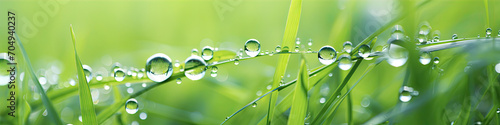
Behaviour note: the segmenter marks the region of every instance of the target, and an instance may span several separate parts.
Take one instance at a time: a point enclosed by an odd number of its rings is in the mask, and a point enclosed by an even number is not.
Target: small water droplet
[[[139,107],[138,101],[136,99],[132,98],[130,99],[128,99],[125,104],[125,108],[126,112],[130,114],[134,114],[138,111]]]
[[[322,104],[326,102],[326,100],[323,96],[322,98],[320,98],[319,102]]]
[[[281,51],[284,52],[289,52],[289,47],[288,46],[284,46]]]
[[[395,25],[393,28],[391,33],[404,33],[403,27],[400,25]]]
[[[120,82],[124,80],[126,75],[124,71],[122,70],[124,69],[118,68],[114,70],[114,75],[113,75],[116,81]]]
[[[201,57],[205,60],[211,60],[213,57],[214,51],[213,53],[213,48],[209,46],[205,46],[202,50],[202,55]]]
[[[175,60],[175,64],[174,65],[175,67],[179,67],[180,65],[179,60]]]
[[[146,73],[149,79],[156,82],[162,82],[166,80],[172,75],[173,71],[171,60],[167,55],[161,53],[157,53],[148,58],[145,67]]]
[[[301,43],[300,40],[300,38],[296,38],[296,43],[297,45]]]
[[[499,114],[500,114],[500,108],[497,108],[497,109],[496,113]]]
[[[371,52],[370,46],[369,46],[365,44],[363,45],[361,45],[359,49],[358,54],[359,55],[364,58],[368,60],[367,58],[368,58]],[[370,60],[373,59],[372,57]]]
[[[147,118],[147,114],[145,112],[141,112],[139,116],[139,117],[141,120],[145,120]]]
[[[217,76],[218,68],[216,66],[212,66],[211,71],[211,75],[212,77],[216,77]]]
[[[82,116],[80,115],[78,118],[81,123],[83,120]]]
[[[96,80],[98,81],[102,81],[103,78],[101,74],[96,74]]]
[[[148,85],[146,83],[142,83],[142,87],[146,87]]]
[[[400,98],[399,96],[400,101],[405,102],[406,102],[410,101],[412,97],[413,89],[412,87],[404,86],[400,89]]]
[[[482,122],[481,121],[477,121],[476,123],[475,121],[475,125],[482,125]]]
[[[131,94],[132,93],[134,92],[134,89],[132,88],[127,88],[127,93]]]
[[[184,70],[185,70],[183,65],[181,65],[180,64],[179,69],[180,72],[184,72]]]
[[[457,40],[458,39],[458,35],[457,34],[453,34],[452,36],[452,40]]]
[[[492,29],[491,28],[487,28],[486,31],[486,37],[489,38],[490,38],[492,33]]]
[[[308,44],[308,46],[312,46],[312,39],[309,39]]]
[[[181,84],[182,81],[181,78],[177,78],[176,81],[177,84]]]
[[[191,56],[187,58],[185,62],[185,76],[190,79],[193,80],[198,80],[204,77],[206,69],[207,64],[201,57],[197,56]]]
[[[438,64],[440,61],[439,62],[439,57],[435,57],[433,60],[434,64]]]
[[[390,44],[388,50],[387,54],[389,58],[388,57],[387,62],[391,65],[395,67],[399,67],[405,64],[408,59],[408,57],[409,53],[407,49],[397,44],[405,42],[404,39],[404,35],[400,33],[394,33],[396,34],[392,34],[392,35],[388,42]]]
[[[349,70],[352,66],[351,56],[347,53],[344,53],[340,55],[339,58],[339,62],[338,67],[342,70]]]
[[[500,73],[500,63],[497,63],[495,66],[495,71],[498,73]]]
[[[431,29],[431,27],[430,27],[428,22],[423,22],[419,25],[421,25],[418,33],[418,41],[422,44],[426,44],[428,40],[427,39]]]
[[[107,90],[111,89],[110,88],[110,86],[108,85],[104,85],[104,89]]]
[[[299,52],[299,46],[295,46],[295,52]]]
[[[431,61],[431,54],[428,52],[423,52],[422,54],[421,52],[420,59],[419,60],[421,64],[426,65],[430,63]]]
[[[343,45],[343,50],[348,53],[350,53],[352,49],[352,43],[350,41],[346,41]]]
[[[497,37],[498,35],[500,38],[500,31],[499,29]]]
[[[248,39],[250,40],[246,41],[244,48],[245,48],[245,52],[248,56],[253,57],[257,56],[259,53],[261,49],[260,48],[260,42],[255,39]]]
[[[330,46],[324,46],[319,50],[318,54],[318,58],[321,63],[325,65],[329,65],[333,63],[334,62],[335,62],[337,55],[337,54],[334,48]]]
[[[145,69],[143,68],[144,69],[139,70],[137,74],[137,77],[140,79],[144,77]]]
[[[92,74],[92,68],[90,66],[86,65],[82,65],[83,70],[86,78],[87,83],[91,81],[93,77]]]
[[[239,59],[234,59],[234,64],[237,65],[239,64]]]
[[[276,46],[275,50],[276,52],[280,52],[281,50],[281,48],[279,44],[278,46]]]
[[[194,47],[191,51],[191,55],[194,56],[198,56],[198,50],[195,48]]]
[[[331,77],[334,75],[331,73],[329,73],[328,76]]]
[[[257,103],[255,101],[252,105],[252,107],[257,107]]]

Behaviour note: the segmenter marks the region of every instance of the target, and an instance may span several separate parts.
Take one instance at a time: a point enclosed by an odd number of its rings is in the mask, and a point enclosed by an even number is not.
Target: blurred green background
[[[7,10],[16,13],[16,30],[23,43],[38,77],[44,77],[48,80],[43,86],[51,91],[70,86],[72,80],[76,80],[76,72],[74,56],[69,27],[72,23],[77,39],[76,47],[82,63],[92,67],[94,75],[99,73],[108,78],[112,63],[118,62],[127,67],[144,68],[147,58],[156,53],[165,53],[174,61],[183,62],[190,55],[193,48],[200,50],[205,46],[212,46],[222,50],[239,51],[247,39],[256,39],[260,41],[262,51],[273,51],[276,46],[281,44],[283,37],[290,0],[128,0],[124,1],[114,0],[0,0],[0,18],[7,18]],[[135,114],[127,114],[121,109],[121,119],[112,116],[105,124],[115,124],[119,120],[126,124],[220,124],[225,118],[269,90],[265,88],[270,85],[279,56],[269,56],[242,61],[237,65],[228,64],[220,66],[217,77],[210,77],[209,73],[200,81],[193,81],[182,77],[182,84],[168,83],[154,89],[136,98],[139,102],[139,112]],[[300,49],[308,49],[307,42],[311,38],[313,42],[311,50],[317,50],[325,45],[331,45],[340,52],[343,42],[350,41],[356,45],[373,32],[402,13],[407,6],[401,5],[399,1],[385,0],[303,0],[302,11],[297,37],[301,40]],[[409,33],[415,33],[419,23],[427,21],[434,31],[440,30],[441,40],[451,39],[452,34],[457,34],[461,37],[469,37],[484,36],[486,28],[491,27],[495,37],[500,27],[498,18],[500,2],[495,0],[489,1],[489,27],[487,21],[484,1],[476,0],[429,0],[425,5],[411,12],[411,17],[400,22]],[[399,90],[404,79],[405,70],[409,63],[402,67],[393,67],[384,62],[369,73],[352,92],[354,124],[360,124],[396,106],[398,102]],[[443,61],[455,59],[452,64],[440,63],[445,71],[443,77],[437,78],[433,76],[438,74],[427,65],[429,81],[435,81],[440,87],[449,88],[455,80],[461,81],[460,76],[470,61],[487,59],[489,64],[499,60],[497,51],[485,51],[492,55],[485,58],[477,58],[460,48],[456,48],[432,53]],[[333,77],[324,80],[317,90],[319,94],[310,95],[309,106],[313,113],[321,108],[320,100],[311,100],[330,96],[348,72],[336,69]],[[257,124],[267,112],[269,98],[265,97],[257,103],[257,107],[249,107],[228,122],[230,124]],[[54,104],[64,123],[73,124],[81,124],[78,118],[81,114],[77,95]],[[442,114],[428,115],[415,115],[411,112],[406,115],[408,122],[443,124],[447,122]],[[91,93],[99,100],[96,106],[96,113],[113,103],[113,94],[108,90],[93,88]],[[292,55],[283,81],[288,82],[297,77],[301,56]],[[29,117],[30,124],[47,124],[52,122],[42,116],[43,111],[35,109]],[[333,118],[333,124],[345,124],[345,106],[341,106]],[[452,101],[443,101],[441,105],[452,105],[456,107],[444,112],[454,119],[461,108]],[[321,66],[315,54],[305,54],[309,69]],[[363,62],[351,80],[351,85],[361,76],[365,68],[376,60]],[[17,120],[3,114],[8,109],[1,107],[0,124],[15,124]],[[127,88],[133,88],[134,92],[142,89],[142,83],[134,83],[129,87],[120,84],[121,95],[128,95]],[[377,46],[387,44],[390,29],[378,36]],[[1,86],[0,91],[2,100],[7,96],[7,87]],[[477,111],[485,115],[491,106],[486,105]],[[293,89],[290,87],[281,92],[279,99]],[[1,21],[0,29],[7,29],[7,22]],[[6,52],[7,45],[2,43],[0,53]],[[7,30],[2,31],[0,38],[7,38]],[[409,5],[414,6],[426,0],[418,0]],[[435,95],[441,98],[453,97],[455,95]],[[39,100],[39,95],[34,94],[31,101]],[[148,115],[144,120],[139,117],[142,112]],[[479,87],[478,93],[485,92],[484,88]],[[369,107],[360,104],[367,100]],[[0,101],[2,107],[8,103]],[[285,113],[281,120],[288,118]],[[475,82],[485,82],[479,78]],[[432,83],[413,83],[427,85]],[[423,110],[434,110],[425,108],[419,107]],[[21,58],[20,51],[16,58]]]

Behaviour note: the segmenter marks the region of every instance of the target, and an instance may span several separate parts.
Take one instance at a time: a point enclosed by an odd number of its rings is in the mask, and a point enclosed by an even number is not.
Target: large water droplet
[[[452,40],[457,40],[458,39],[458,35],[457,34],[453,34],[452,36]]]
[[[281,51],[281,47],[278,45],[275,49],[276,52],[280,52]]]
[[[337,55],[336,51],[333,47],[329,46],[324,46],[319,50],[318,54],[318,58],[321,63],[325,65],[329,65],[333,63],[336,59]]]
[[[486,37],[489,38],[490,38],[492,33],[492,29],[491,28],[487,28],[486,31]]]
[[[124,80],[126,75],[126,73],[122,70],[124,69],[118,68],[114,70],[114,75],[113,75],[116,81],[120,82]]]
[[[388,52],[387,54],[389,58],[388,57],[387,62],[391,65],[395,67],[399,67],[405,64],[408,59],[408,50],[405,48],[397,44],[399,43],[403,43],[404,41],[404,35],[400,33],[396,33],[392,35],[388,42],[390,44],[389,47]]]
[[[125,107],[126,112],[130,114],[134,114],[138,111],[139,107],[139,105],[136,99],[132,98],[130,100],[129,98],[126,102]]]
[[[211,60],[213,57],[214,51],[213,53],[213,48],[209,47],[210,46],[205,46],[202,50],[202,58],[205,60]]]
[[[371,52],[371,50],[369,46],[365,44],[361,45],[359,49],[358,54],[359,55],[364,58],[367,59],[369,56]]]
[[[339,62],[338,67],[342,70],[347,70],[351,68],[352,66],[351,56],[347,53],[343,53],[345,54],[341,54],[339,57]]]
[[[403,86],[400,90],[400,95],[399,97],[400,101],[405,102],[407,102],[411,100],[413,91],[413,88],[407,86]]]
[[[216,66],[212,66],[211,71],[211,75],[212,77],[216,77],[217,76],[218,68]]]
[[[419,61],[424,65],[426,65],[430,63],[431,61],[431,54],[428,52],[424,52],[422,53],[421,53]]]
[[[93,77],[92,74],[92,68],[90,66],[86,65],[82,65],[83,70],[86,78],[87,83],[91,81]]]
[[[204,77],[206,69],[207,64],[201,57],[197,56],[191,56],[187,58],[185,62],[185,76],[188,78],[192,80],[198,80]]]
[[[344,42],[343,46],[343,50],[348,53],[350,53],[352,49],[352,43],[349,41],[345,41],[347,42]]]
[[[260,48],[260,42],[255,39],[248,39],[250,40],[246,41],[244,48],[245,48],[245,52],[248,56],[253,57],[257,56],[259,53],[261,49]]]
[[[171,59],[166,55],[161,53],[157,53],[148,58],[145,67],[146,73],[149,79],[156,82],[162,82],[166,80],[172,75],[173,71],[173,65],[172,67]]]

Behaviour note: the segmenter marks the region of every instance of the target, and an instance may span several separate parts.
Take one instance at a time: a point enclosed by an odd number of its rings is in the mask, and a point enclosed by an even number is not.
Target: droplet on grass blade
[[[126,112],[130,114],[134,114],[138,111],[139,107],[139,104],[137,100],[133,98],[130,99],[129,98],[126,102],[125,107]]]
[[[334,62],[335,62],[337,55],[337,53],[333,47],[329,46],[324,46],[319,50],[318,54],[318,58],[321,63],[325,65],[329,65],[333,63]]]
[[[155,82],[162,82],[166,80],[172,75],[173,71],[171,60],[167,55],[161,53],[157,53],[148,58],[145,67],[146,73],[149,79]]]
[[[245,48],[245,52],[248,56],[253,57],[257,56],[259,53],[261,49],[260,48],[260,42],[255,39],[248,39],[250,40],[246,41],[244,48]]]

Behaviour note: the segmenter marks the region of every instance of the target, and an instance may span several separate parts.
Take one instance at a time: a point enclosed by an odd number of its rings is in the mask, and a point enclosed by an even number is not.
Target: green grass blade
[[[80,106],[82,116],[82,120],[83,124],[88,125],[97,125],[97,122],[96,115],[94,107],[90,90],[89,85],[87,82],[84,71],[82,65],[82,64],[78,56],[76,49],[76,40],[75,35],[73,29],[73,28],[70,24],[70,30],[72,38],[72,40],[74,48],[76,65],[78,76],[78,84],[77,84],[79,92]]]
[[[31,63],[28,57],[27,53],[24,48],[21,42],[21,41],[16,33],[15,35],[17,40],[17,43],[22,53],[22,55],[25,61],[29,71],[27,71],[31,77],[33,82],[34,82],[35,86],[37,89],[39,91],[42,102],[46,109],[48,114],[47,115],[53,121],[58,125],[62,125],[63,124],[56,111],[52,103],[49,98],[48,98],[37,77],[34,72],[33,67],[32,69]]]
[[[302,125],[305,123],[305,119],[307,108],[307,103],[308,105],[307,98],[307,93],[309,85],[309,76],[308,76],[306,63],[304,59],[302,59],[300,68],[299,75],[296,86],[295,87],[295,92],[293,98],[292,106],[291,107],[290,116],[288,120],[288,124],[291,125]]]
[[[295,44],[294,40],[295,40],[298,31],[298,27],[300,19],[301,12],[302,0],[292,0],[290,6],[288,14],[287,19],[282,45],[284,47],[294,48]],[[278,87],[283,75],[284,75],[286,70],[290,55],[286,54],[287,55],[280,55],[279,57],[278,64],[273,77],[273,82],[272,87],[274,88]],[[278,91],[276,91],[270,94],[270,101],[268,111],[267,124],[270,124],[272,120],[272,114],[274,114],[274,107],[275,107],[278,96]]]

